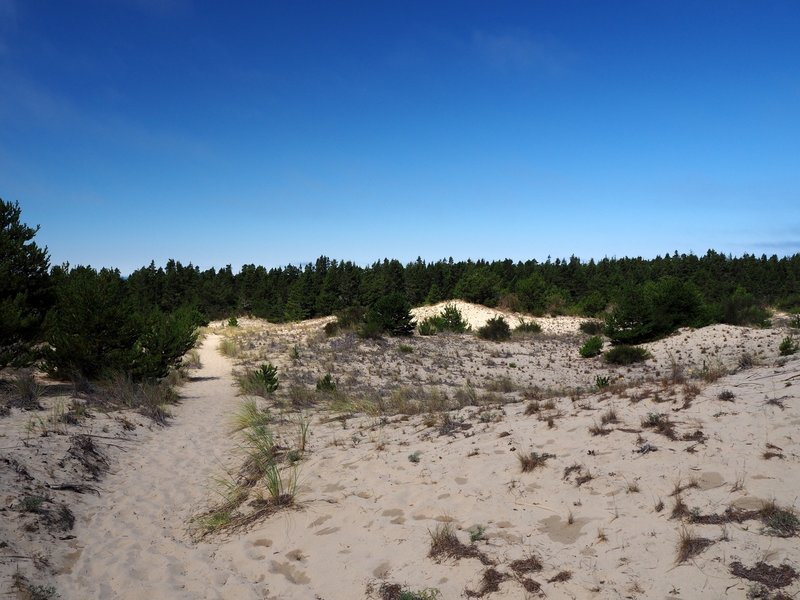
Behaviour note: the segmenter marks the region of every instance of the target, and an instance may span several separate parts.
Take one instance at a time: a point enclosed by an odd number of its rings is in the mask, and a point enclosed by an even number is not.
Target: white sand
[[[438,562],[428,557],[431,530],[451,520],[460,539],[469,544],[469,527],[483,525],[486,537],[475,544],[506,578],[488,598],[519,599],[533,597],[509,568],[512,561],[534,554],[543,562],[543,570],[525,575],[539,583],[547,598],[744,598],[750,583],[728,573],[733,560],[752,567],[758,560],[800,568],[798,539],[766,536],[759,521],[687,527],[715,543],[686,563],[675,565],[675,550],[682,521],[670,518],[675,483],[697,483],[682,493],[685,503],[702,514],[722,513],[726,507],[759,508],[766,499],[797,510],[800,485],[800,397],[800,358],[776,361],[775,342],[785,332],[716,327],[681,333],[649,346],[656,357],[648,372],[654,381],[626,391],[597,393],[577,399],[556,398],[554,410],[525,416],[525,403],[465,407],[451,416],[466,426],[444,435],[424,415],[386,419],[359,415],[342,424],[321,407],[313,410],[310,446],[302,464],[298,508],[278,512],[244,532],[192,541],[188,521],[214,501],[210,480],[241,460],[228,424],[239,402],[230,374],[232,363],[215,352],[218,336],[208,336],[201,350],[203,367],[183,390],[171,427],[140,431],[138,441],[113,456],[113,471],[101,483],[102,495],[79,497],[73,544],[79,554],[55,559],[62,572],[53,581],[63,599],[106,598],[352,599],[378,596],[381,584],[397,583],[409,589],[437,588],[443,599],[464,597],[465,590],[478,590],[485,567],[475,557]],[[710,383],[692,379],[701,392],[683,409],[684,386],[658,383],[675,359],[695,367],[718,360],[731,367],[744,350],[753,353],[762,364]],[[707,439],[702,443],[669,439],[641,425],[650,412],[670,415],[679,437],[702,429]],[[534,451],[555,454],[541,469],[522,474],[517,455]],[[588,431],[611,406],[621,419],[606,436],[594,436]],[[574,333],[579,321],[537,319],[548,332]],[[284,346],[274,345],[276,354],[264,356],[291,369]],[[277,427],[281,440],[291,446],[295,428],[289,424]],[[292,327],[268,326],[272,340],[283,340]],[[462,309],[474,328],[489,313]],[[373,343],[376,359],[394,350],[394,344]],[[769,442],[784,458],[762,458]],[[635,451],[646,440],[658,449],[644,455]],[[569,581],[547,583],[562,570],[571,572]],[[722,389],[735,393],[733,403],[717,399]],[[589,472],[593,478],[578,487],[576,477]],[[322,324],[302,326],[312,337]],[[800,594],[797,581],[784,592]],[[666,505],[660,513],[653,508],[660,498]],[[543,418],[555,414],[553,429]],[[777,398],[784,408],[765,402]],[[407,458],[418,451],[418,464]],[[566,467],[579,469],[564,477]]]

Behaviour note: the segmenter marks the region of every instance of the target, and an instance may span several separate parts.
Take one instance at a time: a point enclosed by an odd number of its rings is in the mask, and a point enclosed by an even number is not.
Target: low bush
[[[620,365],[627,365],[643,361],[651,357],[649,353],[645,348],[636,346],[622,345],[618,345],[607,351],[603,356],[608,363]]]
[[[369,310],[359,332],[362,337],[373,339],[379,337],[384,333],[394,336],[407,336],[412,334],[415,327],[408,300],[401,293],[393,293],[378,300]]]
[[[242,393],[266,397],[274,393],[278,387],[278,371],[276,367],[270,363],[266,363],[261,365],[259,369],[247,372],[244,377],[239,378],[239,383]]]
[[[321,378],[317,380],[316,385],[316,390],[323,392],[335,392],[337,388],[336,383],[329,372]]]
[[[542,327],[535,321],[526,321],[521,319],[520,322],[514,330],[514,334],[521,333],[528,333],[537,334],[542,332]]]
[[[478,329],[478,336],[483,339],[494,341],[501,341],[508,340],[511,336],[511,330],[506,320],[501,315],[488,320],[484,326]]]
[[[601,353],[603,346],[603,341],[601,337],[595,335],[587,339],[584,344],[580,347],[579,352],[582,357],[589,358],[597,356]]]
[[[795,354],[799,348],[797,342],[791,337],[787,335],[782,341],[779,346],[779,352],[781,356],[787,356]]]

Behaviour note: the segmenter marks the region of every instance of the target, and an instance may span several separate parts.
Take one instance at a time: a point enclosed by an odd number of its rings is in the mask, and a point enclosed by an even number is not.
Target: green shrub
[[[368,312],[360,331],[362,337],[370,338],[379,337],[382,333],[387,333],[393,336],[407,336],[412,334],[415,326],[408,301],[402,293],[394,293],[383,297],[374,304]]]
[[[265,397],[274,393],[277,389],[279,384],[277,367],[269,363],[260,365],[262,366],[258,369],[247,373],[244,378],[240,379],[240,386],[245,394],[259,395]]]
[[[228,327],[238,327],[238,320],[236,316],[231,316],[228,320],[228,324],[227,322]]]
[[[484,326],[478,329],[478,335],[480,338],[494,341],[499,341],[508,340],[511,336],[511,330],[505,318],[501,316],[498,316],[488,320]]]
[[[790,320],[789,323],[789,327],[795,329],[800,329],[800,315],[793,315]]]
[[[316,390],[323,392],[335,392],[337,388],[336,383],[329,372],[321,378],[317,380],[316,385]]]
[[[340,327],[338,321],[332,321],[324,325],[323,330],[327,337],[332,337],[336,335],[339,331]]]
[[[580,331],[592,336],[601,334],[603,332],[604,326],[603,322],[594,320],[582,322],[579,326]]]
[[[470,324],[464,319],[460,310],[454,304],[446,304],[441,313],[426,318],[418,324],[418,332],[422,335],[434,335],[440,332],[464,333],[470,330]]]
[[[607,351],[604,355],[605,360],[609,363],[621,365],[627,365],[643,361],[650,357],[649,352],[645,349],[637,346],[623,345],[618,345]]]
[[[436,327],[441,331],[449,331],[455,333],[464,333],[470,330],[470,324],[464,319],[460,310],[453,304],[446,304],[439,316],[439,322]]]
[[[722,303],[722,316],[720,320],[724,323],[735,325],[752,325],[762,327],[768,327],[770,323],[769,319],[770,313],[757,301],[755,297],[742,286],[738,286],[732,295]]]
[[[542,327],[535,321],[526,321],[521,319],[519,323],[515,329],[514,328],[514,333],[530,333],[537,334],[542,332]]]
[[[432,316],[434,317],[429,317],[419,322],[418,327],[418,331],[420,335],[427,336],[435,335],[438,331],[438,317]]]
[[[779,346],[779,352],[781,356],[786,356],[795,354],[799,349],[798,345],[792,337],[788,336],[782,340]]]
[[[32,240],[38,231],[38,227],[32,228],[20,222],[21,210],[18,203],[5,202],[0,198],[0,368],[8,365],[23,366],[32,362],[36,357],[33,351],[34,344],[41,339],[41,327],[45,314],[53,302],[51,278],[48,273],[49,259],[46,248],[41,250]]]
[[[335,313],[336,319],[337,317],[336,323],[339,329],[352,329],[359,325],[364,319],[366,312],[361,306],[350,306]]]
[[[603,389],[608,387],[610,383],[610,376],[605,376],[597,375],[595,381],[596,387],[599,389]]]
[[[589,358],[597,356],[601,353],[603,346],[603,341],[601,337],[595,335],[587,339],[584,344],[580,347],[579,352],[582,357]]]
[[[633,344],[660,338],[683,326],[699,327],[710,323],[709,313],[697,288],[693,285],[673,277],[666,277],[658,281],[649,281],[641,285],[626,286],[622,291],[613,310],[606,316],[605,333],[613,343]]]
[[[61,275],[57,291],[56,305],[49,313],[45,322],[48,346],[43,352],[45,369],[53,376],[62,379],[78,376],[93,380],[110,371],[122,371],[137,380],[163,378],[171,368],[178,365],[186,352],[194,346],[197,338],[196,328],[202,321],[202,316],[194,309],[184,308],[168,313],[155,309],[145,312],[130,303],[119,272],[104,269],[99,272],[87,267],[79,267]]]

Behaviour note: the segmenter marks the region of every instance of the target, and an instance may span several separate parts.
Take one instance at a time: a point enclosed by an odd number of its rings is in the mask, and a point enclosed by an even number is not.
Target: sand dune
[[[437,589],[444,600],[483,593],[488,598],[744,598],[754,583],[730,573],[734,562],[750,568],[760,561],[800,570],[797,537],[775,537],[758,517],[721,524],[703,524],[730,509],[755,511],[771,500],[788,509],[797,509],[800,359],[777,357],[777,341],[787,332],[718,326],[679,334],[648,346],[655,357],[644,366],[613,370],[598,359],[576,359],[578,319],[536,319],[553,334],[495,345],[456,335],[405,340],[411,351],[398,352],[398,341],[370,342],[319,336],[322,321],[295,327],[242,321],[240,366],[271,359],[284,377],[277,399],[287,400],[288,388],[332,368],[342,389],[366,395],[367,384],[387,395],[392,385],[437,389],[454,403],[469,374],[477,401],[444,414],[351,414],[336,420],[323,402],[305,409],[311,420],[310,445],[301,463],[297,507],[282,510],[242,531],[214,534],[196,542],[190,520],[214,502],[211,479],[242,461],[229,423],[240,401],[232,377],[233,362],[215,352],[219,336],[209,335],[201,349],[202,368],[184,388],[170,428],[139,428],[123,449],[108,447],[112,470],[99,484],[101,494],[73,496],[75,539],[57,542],[52,554],[53,583],[63,598],[231,598],[310,599],[395,598],[399,590]],[[473,557],[430,557],[431,534],[448,522]],[[676,549],[683,529],[708,541],[702,551],[684,562],[676,563]],[[295,425],[276,419],[279,442],[291,448]],[[583,390],[564,395],[549,392],[545,384],[562,380]],[[537,454],[544,464],[523,473],[519,455]],[[5,441],[14,436],[16,413],[0,422]],[[603,390],[591,389],[596,374],[611,373],[612,385]],[[475,327],[491,313],[461,307]],[[652,420],[672,423],[674,440],[650,425]],[[670,518],[679,498],[687,506],[685,516]],[[800,591],[796,580],[782,590],[790,596]],[[738,366],[746,352],[756,364]],[[709,368],[733,372],[718,379]],[[551,357],[541,363],[542,346]],[[508,387],[496,385],[503,373]],[[294,346],[300,358],[288,357]]]

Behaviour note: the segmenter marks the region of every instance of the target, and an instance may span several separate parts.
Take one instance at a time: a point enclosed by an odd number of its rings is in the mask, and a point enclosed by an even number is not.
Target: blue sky
[[[119,267],[123,272],[171,258],[205,267],[251,263],[274,266],[311,261],[321,254],[366,264],[378,259],[513,258],[644,256],[677,252],[788,255],[800,251],[800,3],[792,1],[505,1],[222,2],[187,0],[0,0],[0,198],[21,203],[25,222],[42,225],[36,240],[49,247],[52,262]]]

